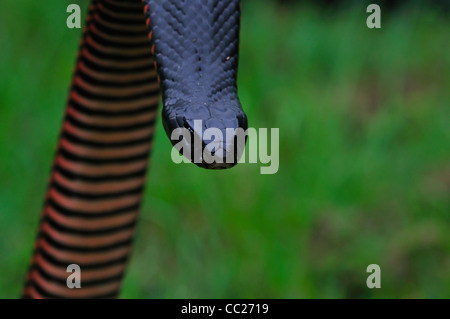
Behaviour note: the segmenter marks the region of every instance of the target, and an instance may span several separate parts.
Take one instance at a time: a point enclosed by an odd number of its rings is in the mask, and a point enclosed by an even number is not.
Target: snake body
[[[247,118],[241,107],[237,93],[236,79],[237,75],[240,17],[240,4],[238,0],[219,1],[215,0],[177,1],[156,0],[148,2],[149,22],[156,54],[155,55],[161,81],[162,95],[164,104],[163,113],[163,123],[168,135],[177,128],[185,128],[194,133],[194,120],[202,120],[202,131],[212,128],[220,130],[224,139],[216,152],[222,151],[222,156],[226,157],[226,151],[234,151],[234,135],[227,134],[226,129],[247,128]],[[209,165],[204,161],[196,164],[203,167],[212,168],[228,168],[237,162],[228,163],[223,159],[221,164]],[[203,139],[204,145],[212,141]]]
[[[115,0],[92,0],[79,52],[39,229],[23,295],[27,298],[112,298],[118,296],[129,255],[141,200],[152,142],[160,93],[163,99],[163,123],[168,136],[175,128],[186,128],[194,135],[193,121],[202,120],[203,128],[247,128],[247,120],[237,97],[236,79],[238,60],[240,5],[238,0]],[[81,289],[67,287],[67,267],[72,264],[80,265],[81,272]],[[233,148],[233,137],[226,136],[216,151]],[[233,166],[235,162],[216,165],[201,162],[196,165],[207,168],[225,168]],[[209,142],[202,140],[203,148]]]

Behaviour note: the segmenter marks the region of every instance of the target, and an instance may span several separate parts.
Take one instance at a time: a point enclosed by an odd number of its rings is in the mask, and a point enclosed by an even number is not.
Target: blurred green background
[[[170,158],[171,145],[159,122],[149,177],[132,256],[124,283],[122,297],[129,298],[450,298],[450,23],[448,14],[434,8],[406,4],[396,9],[382,9],[382,29],[366,28],[366,2],[326,9],[293,1],[280,5],[273,1],[243,0],[239,93],[251,127],[280,128],[280,169],[276,175],[259,175],[260,165],[243,164],[226,171],[207,171],[192,165],[175,165]],[[19,298],[31,255],[81,33],[66,27],[66,6],[76,0],[26,1],[2,0],[0,8],[0,298]],[[368,289],[366,267],[373,262],[381,266],[381,289]],[[83,11],[87,11],[89,1],[79,1]]]

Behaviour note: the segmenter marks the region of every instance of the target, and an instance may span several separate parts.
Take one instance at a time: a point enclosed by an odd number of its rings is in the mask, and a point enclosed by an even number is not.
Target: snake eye
[[[188,130],[191,134],[194,133],[194,129],[189,124],[185,117],[183,117],[183,127]]]

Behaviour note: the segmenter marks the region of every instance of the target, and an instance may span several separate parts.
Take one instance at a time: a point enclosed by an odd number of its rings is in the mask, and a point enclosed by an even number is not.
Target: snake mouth
[[[163,108],[163,123],[166,133],[175,149],[188,160],[201,168],[210,169],[227,169],[235,166],[239,161],[244,151],[247,138],[246,132],[248,127],[247,118],[244,112],[239,107],[234,117],[206,118],[212,112],[205,112],[203,118],[194,118],[189,115],[189,108],[183,107],[184,113],[175,116],[173,110],[180,109],[172,107],[169,112],[169,108]]]

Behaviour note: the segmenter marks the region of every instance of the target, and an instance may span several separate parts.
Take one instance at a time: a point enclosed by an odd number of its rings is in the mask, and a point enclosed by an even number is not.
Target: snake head
[[[248,127],[247,118],[240,105],[238,99],[227,101],[227,103],[191,101],[180,100],[172,104],[164,104],[163,113],[163,124],[167,134],[175,148],[184,156],[199,167],[210,169],[224,169],[232,167],[237,164],[244,150],[246,141],[246,132]]]

